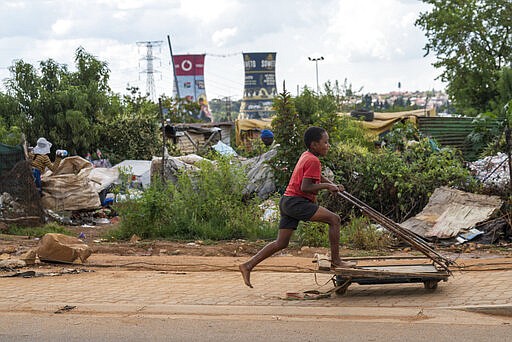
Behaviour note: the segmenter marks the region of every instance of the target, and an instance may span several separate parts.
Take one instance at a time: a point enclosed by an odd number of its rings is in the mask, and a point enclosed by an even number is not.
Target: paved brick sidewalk
[[[118,307],[129,305],[136,307],[159,306],[168,310],[174,306],[201,306],[208,305],[260,307],[331,307],[430,308],[496,305],[512,305],[512,274],[512,270],[457,272],[446,282],[440,282],[437,290],[433,292],[424,291],[422,284],[361,285],[351,284],[345,295],[317,300],[284,300],[285,292],[300,292],[313,289],[328,290],[331,286],[331,282],[321,288],[316,285],[313,273],[253,272],[252,281],[255,288],[251,289],[244,286],[239,273],[226,271],[205,272],[133,271],[101,269],[91,273],[69,274],[61,276],[28,278],[0,278],[0,311],[14,311],[39,306],[64,304],[71,305],[108,306],[113,312]],[[321,284],[328,282],[330,275],[318,274],[317,281]]]

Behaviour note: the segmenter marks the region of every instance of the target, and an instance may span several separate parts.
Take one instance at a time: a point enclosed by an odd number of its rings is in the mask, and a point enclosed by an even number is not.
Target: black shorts
[[[282,196],[279,203],[280,213],[281,217],[279,227],[281,229],[285,228],[290,229],[297,229],[299,221],[308,221],[315,214],[319,207],[319,205],[310,201],[306,198],[293,196]]]

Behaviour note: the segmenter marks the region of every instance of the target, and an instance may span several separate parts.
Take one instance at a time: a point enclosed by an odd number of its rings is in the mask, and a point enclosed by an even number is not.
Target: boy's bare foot
[[[246,285],[251,288],[253,288],[253,287],[250,282],[250,272],[251,272],[245,264],[240,264],[239,267],[239,269],[242,274],[243,279],[245,284]]]
[[[346,268],[355,267],[356,265],[356,263],[352,261],[341,261],[341,260],[337,262],[331,262],[331,269],[340,268],[338,267]]]

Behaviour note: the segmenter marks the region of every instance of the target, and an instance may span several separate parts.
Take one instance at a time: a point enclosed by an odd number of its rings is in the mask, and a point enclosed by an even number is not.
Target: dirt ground
[[[134,237],[129,241],[118,241],[112,242],[105,238],[110,230],[114,229],[116,225],[103,225],[105,226],[85,227],[70,226],[66,228],[74,233],[77,237],[82,234],[82,240],[91,247],[93,253],[88,260],[88,264],[93,267],[117,267],[122,265],[132,270],[143,269],[168,270],[180,271],[181,269],[200,271],[223,269],[237,271],[236,264],[251,257],[269,241],[250,241],[242,240],[215,242],[206,243],[202,241],[182,242],[159,240],[144,240]],[[487,264],[492,260],[512,258],[512,250],[507,246],[497,246],[468,244],[464,246],[452,246],[436,249],[448,258],[462,260],[464,264],[479,264],[485,259]],[[291,242],[289,247],[277,254],[278,258],[272,258],[265,262],[266,267],[285,267],[287,271],[315,270],[312,264],[315,254],[328,255],[328,248],[300,246]],[[399,259],[406,256],[421,256],[421,254],[408,247],[396,247],[378,251],[354,250],[342,247],[340,251],[342,258],[349,258],[361,259],[357,264],[367,262],[374,257],[390,257]],[[0,234],[0,256],[12,255],[17,257],[32,248],[37,248],[39,239],[27,236],[19,236]]]
[[[229,257],[250,256],[255,253],[268,242],[263,240],[255,241],[239,240],[215,242],[205,242],[200,240],[187,242],[183,241],[178,242],[174,241],[158,240],[143,240],[134,235],[129,241],[109,241],[108,236],[108,232],[116,228],[116,224],[91,227],[68,226],[65,228],[73,233],[77,237],[82,235],[81,239],[92,248],[94,254],[106,254],[122,256],[146,256],[165,255],[206,256]],[[19,236],[0,234],[0,254],[5,253],[12,253],[13,249],[24,250],[37,247],[39,239],[28,236]],[[327,248],[317,248],[299,247],[292,243],[285,251],[289,255],[308,257],[312,257],[315,253],[327,253]]]

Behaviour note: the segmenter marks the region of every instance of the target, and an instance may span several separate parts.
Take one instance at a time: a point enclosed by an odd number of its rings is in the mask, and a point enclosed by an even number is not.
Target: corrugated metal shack
[[[479,152],[474,145],[468,138],[477,125],[474,118],[462,117],[418,117],[418,128],[421,133],[427,136],[434,138],[441,146],[454,147],[461,150],[465,159],[471,161],[477,159]],[[496,124],[496,121],[487,124],[489,128]]]
[[[231,135],[234,124],[231,122],[222,122],[220,123],[194,123],[186,124],[182,123],[178,124],[166,124],[165,130],[166,134],[166,138],[170,140],[173,144],[176,144],[181,153],[185,154],[198,153],[221,141],[230,147],[231,141]]]

